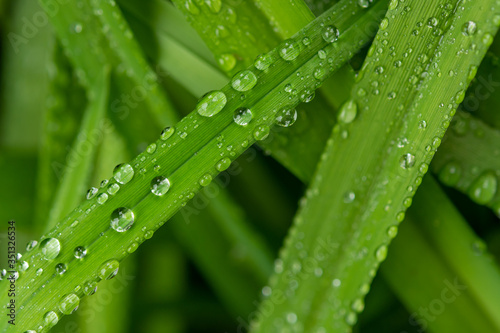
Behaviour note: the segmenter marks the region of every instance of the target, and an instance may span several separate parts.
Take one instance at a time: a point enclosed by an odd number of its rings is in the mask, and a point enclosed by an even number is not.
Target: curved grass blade
[[[244,101],[240,100],[240,93],[229,85],[202,100],[198,107],[198,112],[194,112],[179,122],[173,130],[166,130],[160,139],[128,165],[116,171],[114,178],[91,199],[81,205],[41,239],[42,243],[23,256],[30,266],[17,280],[19,296],[17,304],[24,307],[17,313],[21,329],[35,329],[45,331],[56,324],[59,317],[67,311],[67,297],[77,300],[72,294],[80,298],[91,292],[98,281],[113,277],[120,261],[136,249],[139,244],[153,236],[154,231],[162,225],[204,185],[227,165],[225,158],[231,160],[240,154],[252,143],[265,137],[276,120],[283,125],[290,125],[287,116],[299,101],[298,97],[291,99],[278,93],[288,84],[294,84],[299,91],[319,86],[322,80],[312,74],[321,67],[326,76],[340,67],[351,54],[357,51],[366,40],[356,36],[356,31],[369,22],[360,15],[346,16],[332,22],[328,12],[299,33],[296,37],[268,54],[273,61],[265,71],[254,72],[258,83]],[[253,115],[250,126],[240,126],[234,120],[233,112],[242,107],[250,108]],[[324,28],[321,23],[329,29],[329,24],[334,24],[343,32],[336,42],[322,36]],[[89,252],[83,261],[76,258],[73,251],[77,246],[84,246]],[[322,68],[316,52],[321,48],[332,61]],[[312,40],[307,48],[298,42],[306,36]],[[97,201],[103,193],[108,196],[106,203],[101,204]],[[295,73],[299,70],[305,76],[303,81]],[[8,284],[0,282],[0,289],[5,290]],[[211,117],[202,116],[221,111],[225,110]],[[9,331],[9,326],[1,326],[2,331]],[[166,185],[165,179],[156,177],[166,177],[171,186]],[[40,308],[48,309],[43,313],[37,312]],[[57,295],[49,294],[57,289]],[[222,157],[220,148],[226,152]],[[226,98],[227,104],[221,103]]]
[[[47,0],[40,0],[42,6],[49,15],[51,21],[71,61],[80,80],[85,87],[92,89],[95,80],[99,75],[103,67],[109,65],[112,69],[127,74],[121,79],[130,81],[133,87],[149,88],[143,101],[150,115],[154,120],[172,124],[174,111],[167,98],[157,85],[156,74],[152,72],[141,53],[140,49],[114,1],[107,1],[81,0],[59,7],[55,14],[52,2]],[[115,112],[119,111],[117,107],[112,105]]]
[[[499,23],[495,18],[498,5],[493,1],[486,1],[482,11],[471,12],[472,1],[440,2],[421,7],[417,1],[404,2],[392,1],[388,11],[351,95],[353,100],[339,115],[339,124],[335,127],[305,201],[295,221],[271,280],[270,293],[282,295],[279,304],[274,304],[273,316],[260,316],[252,331],[261,332],[283,329],[346,331],[356,322],[357,314],[364,308],[363,300],[378,266],[385,258],[394,229],[404,218],[406,208],[411,205],[411,199],[421,181],[448,125],[464,95],[463,88],[471,81],[470,66],[477,66],[486,52]],[[470,21],[482,28],[480,35],[464,29]],[[458,75],[452,80],[444,80],[442,74],[454,70]]]
[[[466,112],[459,112],[454,119],[450,130],[447,134],[431,166],[432,170],[438,175],[440,181],[447,186],[451,186],[466,194],[475,202],[491,208],[500,219],[500,132],[486,125]]]

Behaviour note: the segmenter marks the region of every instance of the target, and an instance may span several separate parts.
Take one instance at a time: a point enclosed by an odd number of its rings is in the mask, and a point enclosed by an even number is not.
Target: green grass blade
[[[19,294],[18,304],[25,307],[18,312],[19,323],[27,329],[41,325],[46,328],[55,322],[44,323],[44,316],[52,315],[51,311],[58,311],[55,315],[63,315],[57,309],[62,296],[74,292],[79,297],[83,297],[86,286],[109,276],[117,268],[116,264],[147,239],[196,192],[224,167],[216,167],[221,159],[218,143],[223,139],[222,146],[229,159],[235,158],[257,139],[262,137],[275,122],[276,112],[285,107],[293,107],[299,102],[299,98],[290,99],[278,93],[288,84],[294,84],[299,91],[320,85],[321,81],[313,76],[319,65],[318,50],[323,48],[332,61],[324,70],[326,75],[343,65],[348,56],[358,50],[365,38],[356,37],[356,30],[368,23],[363,17],[346,15],[333,22],[328,21],[328,12],[298,34],[294,46],[300,48],[300,54],[291,62],[281,58],[276,48],[269,54],[274,60],[268,70],[255,73],[259,82],[245,100],[230,86],[224,87],[222,91],[227,97],[226,110],[212,117],[204,117],[195,111],[176,125],[173,136],[166,140],[157,140],[155,148],[141,154],[130,163],[134,171],[134,178],[116,176],[123,184],[119,183],[116,179],[100,190],[97,196],[81,205],[41,239],[57,238],[63,247],[55,260],[44,260],[39,246],[25,255],[25,260],[30,263],[30,268],[16,280]],[[124,233],[115,231],[110,225],[111,214],[121,207],[132,209],[135,217],[134,227]],[[151,181],[158,176],[168,177],[171,184],[168,194],[160,197],[151,193]],[[250,125],[245,127],[234,123],[233,111],[241,107],[249,107],[254,115]],[[335,24],[343,33],[334,44],[322,38],[323,29],[319,23]],[[73,254],[73,249],[78,246],[87,247],[88,253],[84,260],[77,260]],[[103,205],[97,205],[97,199],[103,192],[108,192],[108,201]],[[54,268],[60,264],[66,265],[67,270],[60,276]],[[307,49],[300,43],[306,35],[313,41]],[[297,69],[305,75],[303,82],[296,74]],[[36,312],[40,308],[46,308],[49,314]],[[36,272],[40,267],[45,271],[38,277]],[[57,295],[47,295],[51,290],[58,290]],[[0,282],[0,289],[6,288],[6,283]],[[217,107],[212,103],[206,106],[210,109]]]
[[[108,65],[117,71],[125,74],[122,80],[128,80],[132,86],[147,89],[147,93],[143,101],[152,118],[165,124],[173,123],[174,111],[166,96],[160,89],[157,83],[156,74],[152,72],[142,54],[138,45],[114,1],[99,2],[87,0],[82,0],[54,8],[54,4],[47,0],[40,0],[43,7],[48,14],[57,34],[68,54],[83,85],[90,88],[94,85],[94,80],[98,78],[103,67]]]
[[[419,227],[420,219],[415,219],[410,210],[405,221],[401,226],[397,238],[392,242],[387,260],[381,266],[381,272],[383,276],[411,314],[408,320],[411,326],[433,332],[457,331],[462,332],[495,332],[492,324],[479,307],[470,293],[470,287],[447,263],[442,257],[436,254],[436,250]],[[458,284],[458,288],[449,288]],[[444,304],[444,311],[440,308]],[[417,196],[421,195],[419,190]]]
[[[77,83],[73,72],[59,45],[55,41],[54,37],[53,53],[50,65],[53,66],[50,77],[50,94],[51,98],[44,113],[43,131],[38,156],[37,188],[35,214],[35,222],[41,232],[46,224],[51,206],[61,177],[68,162],[67,157],[67,148],[70,147],[75,138],[84,108],[87,102],[84,92]]]
[[[447,264],[460,275],[460,279],[469,287],[470,293],[493,326],[496,332],[500,330],[500,320],[498,313],[500,306],[500,270],[494,261],[492,256],[486,251],[486,244],[476,236],[451,203],[445,197],[436,182],[431,182],[429,178],[423,185],[426,195],[416,196],[411,211],[411,215],[423,232],[425,236],[442,255]]]
[[[259,318],[254,327],[254,333],[280,329],[290,329],[344,331],[356,322],[356,312],[363,310],[363,298],[380,262],[384,260],[393,230],[404,217],[405,212],[450,121],[464,94],[463,88],[471,81],[470,67],[479,64],[497,29],[494,17],[496,6],[492,1],[484,3],[483,11],[471,11],[474,2],[468,1],[455,2],[456,7],[447,8],[444,2],[437,2],[430,6],[420,7],[417,1],[404,2],[392,1],[388,11],[351,95],[357,109],[351,108],[339,116],[340,123],[334,130],[304,204],[298,215],[280,257],[282,261],[271,281],[271,289],[287,297],[279,304],[275,304],[273,315]],[[482,34],[463,33],[462,27],[470,20],[482,27]],[[452,80],[439,73],[447,73],[452,70],[458,75]],[[309,251],[302,254],[296,245]],[[278,328],[274,318],[282,318]],[[316,252],[322,253],[321,259],[313,256]],[[314,272],[321,272],[321,278],[315,277]],[[466,52],[473,44],[474,52]]]
[[[81,193],[84,193],[88,185],[97,149],[103,134],[102,133],[106,124],[104,120],[109,94],[109,70],[104,68],[99,78],[96,80],[94,88],[88,98],[88,105],[84,114],[80,130],[76,137],[68,156],[71,159],[72,163],[65,166],[59,186],[54,198],[47,222],[45,228],[45,233],[49,230],[66,215],[76,206],[82,201]]]
[[[431,166],[432,170],[436,173],[443,184],[453,187],[466,194],[475,202],[492,208],[496,215],[500,218],[500,192],[499,188],[500,170],[500,131],[492,128],[465,112],[458,112],[452,123],[451,129],[447,134]]]

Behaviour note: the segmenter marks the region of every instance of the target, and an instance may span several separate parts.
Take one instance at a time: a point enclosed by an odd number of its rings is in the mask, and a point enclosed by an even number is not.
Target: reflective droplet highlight
[[[234,89],[241,92],[247,91],[252,89],[257,83],[257,78],[253,72],[249,70],[243,70],[235,75],[232,79],[231,84],[233,88]]]
[[[251,110],[247,108],[240,108],[234,111],[233,118],[235,123],[241,126],[245,126],[249,124],[253,117]]]
[[[135,217],[133,211],[125,207],[121,207],[113,211],[111,215],[111,222],[110,224],[113,229],[119,232],[124,232],[130,229],[134,222]]]
[[[120,164],[116,166],[113,172],[113,176],[116,181],[121,184],[125,184],[131,181],[134,176],[134,170],[131,165],[124,163],[125,164]]]
[[[170,188],[170,182],[167,178],[162,176],[159,176],[152,179],[151,184],[151,192],[157,196],[161,196],[168,192]]]
[[[196,111],[201,115],[207,117],[211,117],[215,115],[221,111],[225,106],[227,102],[226,96],[223,92],[219,91],[212,91],[202,98],[196,107]]]
[[[59,309],[62,313],[66,315],[70,315],[71,314],[77,310],[79,306],[80,298],[75,294],[69,294],[62,297],[59,303]]]
[[[58,239],[54,238],[48,238],[43,240],[40,244],[40,248],[44,259],[48,260],[52,260],[56,258],[59,254],[61,249],[61,245]]]

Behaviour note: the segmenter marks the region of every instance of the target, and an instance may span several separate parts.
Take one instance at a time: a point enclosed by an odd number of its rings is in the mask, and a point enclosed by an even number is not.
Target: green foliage
[[[494,0],[435,1],[429,4],[414,0],[305,0],[176,0],[172,1],[80,0],[63,4],[39,0],[53,29],[44,24],[27,42],[16,45],[7,37],[2,52],[2,122],[0,176],[5,187],[2,204],[25,222],[35,216],[33,225],[23,222],[18,233],[18,243],[35,238],[18,257],[16,288],[16,327],[0,321],[1,332],[47,332],[57,323],[66,330],[77,322],[82,332],[120,332],[137,330],[140,316],[147,332],[222,331],[250,329],[254,332],[315,332],[376,331],[381,322],[391,322],[391,330],[408,330],[402,322],[433,331],[498,332],[499,271],[482,241],[467,225],[453,203],[466,215],[482,213],[481,223],[473,227],[481,234],[497,229],[486,206],[500,215],[497,117],[493,111],[498,104],[493,83],[487,99],[482,98],[476,118],[462,111],[484,86],[484,77],[497,75],[496,42],[481,65],[500,23],[500,5]],[[32,1],[0,2],[0,17],[8,7],[14,16],[0,28],[26,36],[26,25],[44,13]],[[432,320],[417,313],[433,301],[449,281],[460,281],[466,290],[446,305],[446,311]],[[468,195],[464,197],[450,190],[451,201],[426,172],[432,170],[440,182]],[[1,271],[0,301],[7,305],[8,273]],[[309,184],[290,228],[287,221],[295,212],[295,201],[304,188],[300,181]],[[108,307],[102,308],[102,298],[92,296],[99,285],[98,295],[113,295]],[[389,252],[381,271],[387,284],[371,281]],[[69,316],[77,307],[94,318]],[[24,98],[35,84],[40,87],[31,99]],[[259,155],[261,148],[283,167]],[[287,234],[279,256],[274,252]],[[398,307],[396,296],[409,313]]]

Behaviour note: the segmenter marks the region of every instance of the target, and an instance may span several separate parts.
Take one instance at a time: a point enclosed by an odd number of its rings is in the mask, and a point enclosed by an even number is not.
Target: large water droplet
[[[204,187],[208,186],[211,182],[212,180],[212,176],[210,174],[206,174],[202,176],[199,181],[199,184]]]
[[[252,89],[257,83],[257,78],[253,72],[249,70],[243,70],[235,75],[232,79],[231,84],[233,88],[234,89],[241,92],[247,91]]]
[[[134,222],[135,217],[133,211],[125,207],[121,207],[113,211],[111,215],[111,227],[115,230],[119,232],[124,232],[130,229]]]
[[[475,34],[477,30],[477,26],[475,22],[471,21],[467,21],[462,27],[462,33],[467,36],[471,36]]]
[[[96,194],[98,191],[98,189],[94,187],[91,187],[88,191],[86,197],[89,200],[93,198]]]
[[[168,191],[170,187],[170,182],[167,178],[162,176],[159,176],[152,179],[151,184],[151,192],[157,196],[161,196],[168,192]]]
[[[258,69],[262,71],[266,70],[272,64],[273,60],[272,56],[269,54],[260,54],[256,59],[254,63],[254,66]]]
[[[211,117],[216,114],[220,112],[225,106],[227,102],[226,95],[221,91],[212,91],[203,97],[196,107],[196,111],[201,115],[207,117]]]
[[[484,173],[477,178],[471,185],[468,191],[470,198],[474,201],[479,204],[486,204],[490,202],[494,197],[497,191],[498,185],[498,181],[496,176],[494,172],[490,171]]]
[[[461,177],[462,173],[462,169],[459,163],[452,161],[450,161],[439,171],[438,176],[439,180],[444,184],[448,186],[452,186],[456,185],[459,181]]]
[[[236,124],[240,125],[241,126],[245,126],[249,124],[252,119],[253,116],[251,110],[247,108],[238,108],[234,113],[233,118]]]
[[[348,100],[348,101],[344,103],[341,107],[338,117],[338,121],[344,123],[350,123],[356,118],[357,114],[357,105],[355,101],[353,100]]]
[[[172,136],[175,131],[175,128],[173,127],[169,127],[169,126],[164,128],[160,135],[160,137],[162,140],[166,140]]]
[[[415,164],[415,157],[413,154],[409,153],[405,154],[400,158],[400,164],[401,168],[405,169],[409,169],[413,167]]]
[[[276,117],[276,124],[283,127],[288,127],[294,124],[297,118],[297,112],[295,108],[286,107],[277,112]]]
[[[131,165],[124,163],[125,164],[120,164],[116,166],[113,172],[113,175],[116,181],[121,184],[125,184],[129,182],[134,176],[134,170]]]
[[[220,66],[225,72],[229,72],[230,71],[235,67],[236,63],[236,59],[234,55],[230,54],[223,54],[218,58],[218,62]]]
[[[326,27],[325,28],[322,33],[322,36],[325,41],[331,43],[337,41],[340,34],[339,30],[334,26],[330,25]]]
[[[226,157],[222,159],[216,164],[216,170],[220,172],[227,170],[231,164],[231,159],[227,157]]]
[[[79,306],[80,298],[75,294],[69,294],[62,297],[59,303],[59,309],[62,313],[66,315],[70,315],[71,314],[77,310]]]
[[[59,319],[59,318],[56,312],[52,311],[48,311],[50,312],[45,313],[44,318],[45,327],[48,328],[50,328],[54,326],[58,323]]]
[[[117,275],[119,268],[119,263],[117,260],[113,259],[102,264],[100,268],[99,269],[98,274],[101,279],[105,279],[107,280],[111,279]]]
[[[40,248],[44,259],[48,260],[52,260],[56,258],[59,254],[61,249],[61,246],[59,240],[55,238],[48,238],[43,240],[40,244]]]
[[[279,47],[279,53],[282,58],[287,61],[292,61],[296,59],[299,55],[301,50],[300,49],[300,44],[292,39],[288,39],[281,43]]]

